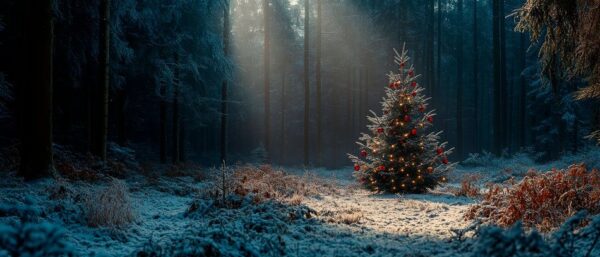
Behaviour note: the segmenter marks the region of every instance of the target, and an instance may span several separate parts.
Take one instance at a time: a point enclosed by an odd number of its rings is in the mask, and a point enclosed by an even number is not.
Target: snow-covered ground
[[[186,215],[188,209],[207,185],[190,177],[162,178],[151,183],[141,175],[126,179],[136,220],[124,228],[98,228],[88,226],[85,218],[84,199],[107,186],[107,182],[96,184],[60,181],[48,179],[30,183],[24,183],[13,175],[4,173],[0,182],[0,206],[28,206],[37,209],[39,213],[33,222],[46,221],[63,227],[77,256],[126,256],[154,252],[167,256],[177,253],[187,253],[191,256],[202,256],[211,254],[229,256],[350,256],[468,256],[453,238],[453,229],[463,229],[471,223],[462,217],[475,200],[451,195],[443,188],[431,193],[419,195],[383,195],[367,192],[355,183],[350,169],[331,170],[317,169],[309,171],[289,168],[288,172],[298,174],[309,172],[335,186],[335,190],[329,190],[313,197],[307,197],[295,204],[272,202],[257,204],[246,204],[234,209],[215,207],[205,201],[199,204],[199,210],[193,215]],[[507,176],[523,174],[535,164],[519,160],[489,162],[487,167],[459,167],[452,177],[449,186],[458,184],[464,175],[479,171],[486,181],[502,180]],[[18,219],[13,214],[0,212],[0,225],[18,224]]]
[[[337,175],[338,189],[335,193],[327,192],[319,196],[304,199],[300,206],[288,207],[270,203],[236,209],[218,209],[208,212],[202,217],[189,218],[184,215],[194,199],[195,194],[203,185],[188,178],[177,178],[161,180],[158,186],[144,185],[143,178],[127,179],[137,220],[123,229],[94,228],[87,226],[77,200],[84,193],[106,185],[92,185],[85,183],[66,183],[59,185],[51,179],[30,183],[24,183],[15,178],[2,179],[1,203],[35,206],[41,210],[41,219],[65,227],[76,252],[83,256],[118,256],[131,255],[148,244],[167,245],[187,237],[195,237],[196,230],[231,230],[231,237],[248,245],[235,247],[253,248],[258,255],[279,255],[276,248],[291,255],[342,256],[361,256],[370,254],[396,256],[401,253],[416,254],[411,256],[454,256],[449,240],[451,236],[450,229],[464,227],[468,224],[462,217],[471,200],[445,195],[375,195],[360,188],[351,181],[351,173],[344,170],[327,171],[328,180]],[[309,218],[301,217],[290,220],[288,211],[303,208],[317,211]],[[66,195],[60,199],[50,196],[61,187],[68,188]],[[1,217],[0,221],[7,224],[14,221],[14,217]],[[279,237],[283,240],[278,248],[270,245]],[[228,252],[234,255],[240,248]],[[275,252],[268,252],[269,247]]]

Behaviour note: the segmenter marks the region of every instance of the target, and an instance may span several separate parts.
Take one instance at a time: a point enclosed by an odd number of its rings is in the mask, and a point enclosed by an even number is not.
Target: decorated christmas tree
[[[406,193],[420,193],[433,188],[437,185],[446,181],[445,175],[455,165],[449,162],[447,157],[454,149],[446,149],[447,142],[439,143],[441,132],[428,132],[434,121],[434,110],[428,110],[428,98],[423,94],[424,88],[419,85],[413,66],[408,64],[409,58],[404,47],[401,54],[396,51],[395,63],[399,65],[399,73],[389,72],[389,85],[386,89],[386,95],[382,101],[383,113],[380,117],[371,110],[372,116],[367,117],[370,123],[367,127],[371,134],[362,134],[357,143],[360,147],[358,156],[348,154],[350,158],[354,163],[355,177],[368,189],[379,192]]]

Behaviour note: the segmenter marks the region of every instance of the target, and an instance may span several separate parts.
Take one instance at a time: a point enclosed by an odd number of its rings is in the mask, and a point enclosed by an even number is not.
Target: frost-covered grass
[[[91,227],[101,227],[120,228],[129,224],[134,221],[135,215],[129,194],[128,186],[124,182],[117,179],[112,179],[106,187],[98,189],[88,193],[85,197],[83,205],[87,222]]]
[[[0,173],[0,205],[13,207],[0,209],[0,225],[20,232],[18,224],[50,224],[64,231],[64,239],[76,256],[226,256],[384,256],[474,256],[499,242],[488,243],[481,236],[485,231],[463,233],[459,238],[456,231],[467,231],[472,222],[463,219],[469,208],[478,202],[477,198],[458,196],[441,188],[427,194],[415,195],[380,195],[366,191],[353,181],[351,167],[338,170],[275,168],[245,166],[239,168],[234,183],[227,185],[227,201],[235,201],[234,205],[215,204],[222,194],[216,186],[220,170],[187,173],[176,176],[154,176],[149,180],[140,172],[129,175],[115,188],[114,180],[102,179],[93,182],[49,179],[27,183],[15,177],[14,173]],[[578,163],[585,159],[590,168],[597,163],[596,149],[549,164],[537,164],[522,155],[512,159],[496,160],[490,157],[484,162],[460,166],[449,184],[458,186],[465,176],[477,173],[477,180],[472,183],[474,187],[490,181],[503,181],[514,175],[517,180],[532,167],[541,171],[572,162]],[[125,204],[117,202],[115,208],[125,211],[127,217],[134,212],[136,218],[115,229],[110,226],[89,226],[90,202],[101,206],[102,192],[118,199],[129,198]],[[518,238],[512,230],[496,229],[493,235],[504,243]],[[559,242],[550,235],[542,234],[539,243],[551,247]],[[578,244],[590,245],[594,238],[589,231],[588,238],[578,237]],[[529,240],[529,232],[524,230],[522,240]],[[24,210],[13,206],[28,206]]]

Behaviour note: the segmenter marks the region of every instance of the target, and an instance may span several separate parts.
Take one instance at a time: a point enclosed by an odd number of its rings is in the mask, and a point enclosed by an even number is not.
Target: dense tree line
[[[521,0],[385,0],[381,1],[351,0],[322,1],[237,0],[141,0],[29,1],[5,1],[0,4],[0,43],[0,115],[3,147],[19,143],[21,151],[22,173],[29,178],[52,171],[52,143],[68,145],[77,151],[93,153],[99,160],[105,160],[111,142],[136,149],[140,158],[176,164],[189,160],[212,166],[222,161],[266,161],[279,164],[312,165],[335,167],[348,165],[344,153],[355,151],[354,138],[365,129],[367,110],[377,108],[388,70],[393,69],[392,48],[400,48],[405,42],[421,75],[421,81],[439,114],[434,126],[445,131],[444,137],[457,148],[456,160],[467,158],[469,152],[492,151],[497,154],[509,154],[534,146],[544,160],[568,151],[577,151],[587,144],[582,138],[599,122],[585,111],[592,102],[573,102],[574,92],[586,93],[586,80],[568,80],[564,77],[550,76],[551,88],[542,87],[548,68],[548,53],[540,63],[536,52],[548,50],[538,41],[529,42],[529,34],[512,31],[517,23],[511,14],[525,3]],[[574,71],[575,75],[589,74],[585,67],[597,68],[594,63],[583,63]],[[534,27],[534,36],[539,37],[541,29]],[[592,88],[597,79],[591,76]],[[519,27],[528,25],[521,19]]]

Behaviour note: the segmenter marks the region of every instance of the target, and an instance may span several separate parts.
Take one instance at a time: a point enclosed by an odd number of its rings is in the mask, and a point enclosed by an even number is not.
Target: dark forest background
[[[378,113],[389,71],[394,69],[393,48],[401,49],[405,43],[437,114],[434,128],[444,131],[443,138],[458,150],[450,157],[458,162],[473,153],[485,151],[507,156],[520,151],[529,151],[541,162],[554,159],[565,153],[580,151],[591,142],[583,138],[598,126],[598,110],[591,101],[574,101],[572,95],[586,83],[576,80],[544,79],[538,55],[540,44],[530,42],[529,34],[514,31],[516,23],[512,12],[524,4],[524,0],[294,0],[93,0],[17,1],[5,0],[0,3],[0,144],[3,149],[19,148],[32,163],[47,163],[51,144],[106,159],[117,145],[133,148],[140,159],[175,164],[190,162],[213,166],[225,159],[227,163],[267,161],[276,164],[322,166],[332,168],[351,165],[345,154],[356,152],[355,139],[366,130],[366,116],[371,109]]]

